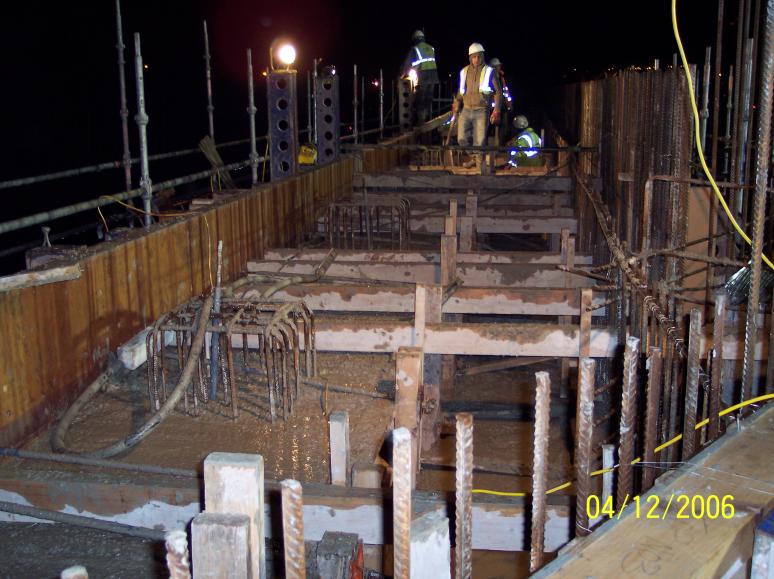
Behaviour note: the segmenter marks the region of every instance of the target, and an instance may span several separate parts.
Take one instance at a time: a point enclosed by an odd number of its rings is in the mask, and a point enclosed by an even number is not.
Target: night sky
[[[202,52],[202,18],[208,21],[212,51],[216,136],[219,141],[244,138],[248,135],[245,48],[252,47],[255,69],[266,67],[269,44],[275,36],[288,35],[296,39],[301,77],[299,111],[301,127],[306,127],[305,77],[314,56],[337,65],[343,79],[342,118],[351,119],[351,90],[347,84],[354,62],[370,80],[383,68],[386,81],[395,77],[409,47],[412,30],[423,27],[428,41],[435,46],[442,79],[454,75],[467,61],[467,45],[476,40],[487,48],[487,59],[496,56],[503,61],[518,102],[533,110],[539,107],[546,88],[569,78],[593,77],[607,67],[650,64],[655,57],[669,63],[676,49],[671,31],[669,0],[568,2],[473,3],[476,13],[428,2],[357,2],[214,0],[124,0],[122,7],[130,119],[136,112],[132,32],[141,32],[145,64],[146,100],[150,123],[148,129],[151,153],[194,147],[207,130],[206,102]],[[121,143],[114,1],[92,2],[26,2],[22,7],[4,8],[0,36],[3,65],[3,160],[0,164],[0,180],[120,159]],[[704,46],[715,42],[716,3],[703,0],[680,0],[679,13],[690,60],[703,63]],[[59,206],[76,194],[71,188],[52,185],[32,197],[19,190],[12,192],[5,210]],[[121,177],[115,172],[108,191],[77,190],[81,200],[121,189]],[[257,93],[259,134],[263,134],[265,93]],[[133,122],[130,127],[133,154],[137,154],[137,130]],[[366,100],[376,105],[376,89],[370,87]],[[729,22],[737,2],[726,0]]]

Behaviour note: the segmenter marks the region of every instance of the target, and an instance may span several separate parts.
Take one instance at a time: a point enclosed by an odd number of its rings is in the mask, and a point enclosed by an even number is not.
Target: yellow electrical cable
[[[752,245],[750,238],[742,229],[732,214],[712,175],[706,163],[701,143],[699,114],[695,99],[690,72],[678,29],[676,11],[676,6],[677,0],[672,0],[672,22],[675,39],[677,43],[681,59],[687,82],[690,98],[690,102],[694,118],[695,140],[700,161],[705,174],[712,186],[714,192],[730,221],[735,229],[748,245]],[[762,253],[762,259],[770,268],[774,269],[774,265],[765,254]]]
[[[179,212],[157,213],[140,209],[113,196],[109,195],[103,195],[99,197],[110,199],[116,203],[125,207],[130,210],[143,215],[148,215],[158,217],[166,217],[187,216],[192,214],[192,212]],[[211,289],[214,287],[212,272],[212,243],[209,225],[206,215],[202,214],[203,219],[207,233],[208,245],[208,275]],[[107,224],[99,206],[98,205],[97,209],[105,224],[106,229]]]
[[[774,394],[766,394],[742,402],[725,409],[717,414],[719,418],[734,412],[746,406],[774,399]],[[472,492],[476,494],[486,494],[499,496],[518,497],[525,497],[528,493],[522,492],[495,491],[486,489],[473,489]],[[680,434],[658,446],[654,450],[654,454],[658,454],[663,450],[681,440],[684,435]],[[563,483],[547,491],[546,494],[551,494],[567,488],[573,484],[574,480]],[[615,471],[617,466],[597,470],[590,473],[590,476],[594,477],[611,472]],[[697,431],[709,424],[709,417],[696,424],[694,430]],[[642,457],[638,457],[630,462],[634,465],[642,461]]]

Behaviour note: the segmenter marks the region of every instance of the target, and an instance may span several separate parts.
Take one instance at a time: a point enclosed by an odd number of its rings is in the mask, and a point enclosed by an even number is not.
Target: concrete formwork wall
[[[138,231],[127,239],[93,247],[90,255],[80,261],[82,272],[80,279],[0,293],[0,416],[0,446],[14,445],[46,426],[104,369],[110,353],[165,312],[210,288],[215,277],[217,241],[224,240],[223,279],[226,283],[242,275],[248,260],[261,259],[266,248],[296,245],[313,227],[316,217],[328,203],[350,193],[355,161],[349,157],[286,181],[245,192],[175,221],[157,225],[149,232]]]

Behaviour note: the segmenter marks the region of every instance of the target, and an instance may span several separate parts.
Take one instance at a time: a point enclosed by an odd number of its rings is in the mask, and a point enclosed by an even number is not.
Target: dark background
[[[652,64],[654,57],[669,65],[676,50],[670,19],[671,0],[621,1],[440,4],[425,2],[361,2],[213,0],[123,0],[122,8],[132,155],[138,155],[134,74],[134,31],[141,34],[144,63],[150,154],[192,147],[208,132],[201,20],[207,18],[212,56],[216,141],[247,138],[246,48],[252,48],[256,75],[268,64],[268,46],[277,35],[294,37],[298,52],[300,127],[306,128],[306,75],[314,57],[323,58],[323,64],[335,64],[342,77],[342,120],[352,119],[352,65],[356,62],[367,81],[378,78],[380,67],[384,70],[386,88],[396,76],[409,47],[412,30],[422,27],[435,50],[442,79],[450,80],[467,61],[467,46],[474,41],[484,44],[487,58],[497,56],[504,63],[518,111],[543,115],[548,91],[558,83],[601,76],[605,69]],[[114,1],[93,2],[27,2],[21,6],[4,6],[0,34],[2,66],[2,156],[0,181],[120,159],[122,154]],[[124,190],[121,170],[99,176],[2,191],[6,219]],[[718,4],[705,0],[682,0],[677,4],[682,33],[690,61],[702,65],[705,45],[714,44]],[[257,134],[265,134],[265,96],[263,78],[256,76]],[[172,163],[150,167],[153,182],[184,173],[188,167]],[[727,46],[734,45],[736,1],[726,1]],[[367,118],[376,116],[377,89],[366,82]],[[236,158],[247,158],[247,146],[233,152]],[[208,166],[199,158],[190,166],[194,171]],[[0,236],[0,249],[15,241]]]

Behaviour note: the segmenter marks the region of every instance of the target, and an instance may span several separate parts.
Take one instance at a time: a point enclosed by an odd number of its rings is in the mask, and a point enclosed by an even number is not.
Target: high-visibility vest
[[[435,58],[435,51],[433,47],[424,42],[421,42],[416,45],[413,48],[415,56],[411,63],[411,67],[417,71],[432,70],[437,69]]]
[[[520,151],[528,158],[534,157],[539,153],[538,148],[542,147],[541,139],[534,130],[529,127],[516,137],[516,146],[521,147],[530,147],[533,148]]]
[[[479,91],[485,95],[491,95],[493,92],[490,82],[494,69],[488,65],[484,65],[480,71],[479,82]],[[463,96],[466,92],[466,79],[469,66],[465,66],[460,72],[460,81],[459,94]]]

